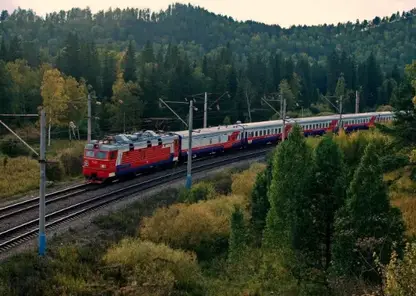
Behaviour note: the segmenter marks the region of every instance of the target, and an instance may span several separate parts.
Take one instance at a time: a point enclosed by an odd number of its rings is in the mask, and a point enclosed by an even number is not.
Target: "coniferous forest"
[[[251,21],[238,22],[228,17],[213,14],[204,9],[189,5],[175,4],[160,12],[134,9],[111,9],[94,14],[88,9],[75,8],[69,11],[52,12],[41,18],[34,11],[18,9],[11,13],[3,11],[0,18],[0,113],[36,113],[39,104],[49,108],[49,122],[54,126],[67,128],[69,121],[73,121],[85,133],[86,119],[79,110],[85,110],[87,92],[100,104],[94,104],[94,136],[131,129],[177,129],[183,127],[168,109],[160,105],[158,98],[171,101],[183,101],[187,97],[204,92],[209,92],[209,125],[239,121],[243,122],[265,120],[275,116],[275,112],[262,102],[261,98],[276,99],[277,93],[281,90],[288,98],[288,115],[294,116],[338,112],[321,96],[325,95],[335,105],[336,97],[343,96],[344,112],[354,112],[356,91],[360,94],[360,111],[384,108],[396,99],[408,95],[412,88],[403,76],[404,66],[410,63],[416,54],[416,11],[401,12],[368,20],[319,26],[293,26],[287,29]],[[202,99],[197,100],[200,112],[194,115],[196,127],[202,126]],[[187,107],[182,105],[172,106],[184,119],[187,115]]]

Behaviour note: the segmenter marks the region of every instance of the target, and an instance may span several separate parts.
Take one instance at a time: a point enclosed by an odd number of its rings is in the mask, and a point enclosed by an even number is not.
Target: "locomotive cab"
[[[115,176],[114,172],[117,155],[117,150],[112,151],[107,147],[105,145],[101,145],[97,143],[90,143],[86,145],[84,152],[83,174],[87,180],[93,183],[100,183],[111,178]]]

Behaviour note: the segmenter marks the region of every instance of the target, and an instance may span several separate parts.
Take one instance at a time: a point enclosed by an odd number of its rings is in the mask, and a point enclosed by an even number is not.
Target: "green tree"
[[[360,278],[362,277],[373,280],[380,280],[377,273],[374,255],[376,255],[382,264],[388,263],[396,241],[399,248],[402,244],[404,229],[404,224],[399,209],[391,207],[383,177],[376,145],[371,143],[367,147],[364,155],[347,192],[347,199],[344,207],[340,209],[336,216],[333,250],[333,268],[335,273],[343,275],[353,275]]]
[[[268,160],[267,166],[264,171],[257,175],[256,181],[253,187],[253,190],[251,196],[250,210],[251,212],[251,218],[250,222],[252,230],[254,236],[257,241],[261,239],[266,223],[267,214],[270,208],[270,203],[268,197],[268,192],[272,178],[272,163],[273,159],[271,156]]]
[[[136,73],[136,59],[135,54],[136,56],[135,47],[132,40],[130,41],[126,52],[123,61],[124,70],[124,74],[123,77],[125,82],[129,82],[130,81],[135,82],[137,78]]]
[[[317,236],[316,235],[317,244],[323,245],[324,258],[322,266],[326,269],[329,267],[331,260],[331,250],[333,239],[333,233],[335,214],[338,209],[343,205],[345,199],[346,185],[345,171],[342,157],[342,153],[339,147],[333,140],[331,135],[326,135],[315,149],[314,154],[313,179],[311,192],[312,192],[314,206],[312,210],[314,214],[316,223],[315,225]]]
[[[312,155],[310,148],[306,143],[300,126],[295,125],[287,140],[279,145],[273,160],[273,167],[272,180],[268,195],[270,204],[270,208],[266,220],[266,225],[263,238],[263,243],[266,248],[275,249],[284,249],[288,247],[300,254],[305,254],[314,253],[316,248],[313,231],[313,217],[310,210],[313,205],[309,195],[311,180]]]
[[[288,110],[292,109],[295,103],[296,97],[292,91],[291,87],[286,79],[285,79],[281,81],[279,85],[279,91],[282,97],[282,99],[286,99],[286,103],[287,109]]]
[[[247,243],[247,232],[244,220],[244,216],[243,212],[240,207],[236,207],[234,211],[231,216],[230,231],[229,245],[228,256],[228,261],[233,264],[238,263],[242,257]]]

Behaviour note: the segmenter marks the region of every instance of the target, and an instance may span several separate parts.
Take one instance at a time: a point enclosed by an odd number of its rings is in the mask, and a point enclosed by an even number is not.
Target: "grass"
[[[6,162],[3,157],[2,167],[3,167],[0,171],[0,198],[3,198],[26,192],[34,189],[38,188],[39,184],[39,165],[37,161],[28,157],[18,157],[14,158],[7,158]]]
[[[28,192],[39,188],[39,165],[37,160],[30,157],[24,156],[11,158],[3,155],[0,158],[2,168],[0,171],[0,198],[10,197]],[[51,142],[51,146],[47,148],[47,159],[57,160],[62,153],[72,153],[78,155],[82,155],[84,143],[83,141],[74,141],[70,142],[67,140],[55,140]],[[74,176],[65,176],[65,180],[73,179]]]

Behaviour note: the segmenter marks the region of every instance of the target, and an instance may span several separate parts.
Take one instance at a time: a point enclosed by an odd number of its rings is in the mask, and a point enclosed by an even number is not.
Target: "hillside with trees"
[[[337,112],[321,95],[326,95],[335,104],[334,95],[344,97],[344,112],[353,112],[356,90],[360,95],[360,111],[374,110],[380,106],[389,105],[392,100],[409,95],[411,88],[403,75],[403,65],[410,63],[416,54],[416,10],[366,20],[334,25],[310,26],[292,26],[289,30],[252,21],[238,22],[229,17],[213,14],[202,8],[189,5],[175,4],[160,12],[134,9],[111,9],[94,14],[88,9],[75,8],[69,11],[52,12],[41,18],[32,11],[19,9],[10,14],[4,10],[0,17],[0,113],[37,113],[37,107],[47,101],[57,103],[52,107],[61,112],[60,118],[51,119],[52,126],[66,130],[70,120],[81,129],[81,135],[85,135],[86,120],[82,113],[70,111],[86,103],[86,96],[89,92],[100,105],[94,104],[94,136],[123,131],[125,125],[129,129],[177,129],[182,127],[168,109],[159,107],[158,97],[173,101],[183,101],[185,97],[206,91],[210,93],[209,125],[225,122],[266,120],[276,113],[263,103],[261,97],[275,98],[280,90],[288,97],[289,116]],[[59,77],[73,82],[50,98],[42,90]],[[196,112],[195,117],[197,127],[202,125],[202,112]],[[186,117],[187,107],[174,106],[181,116]],[[55,69],[53,75],[48,70]]]

